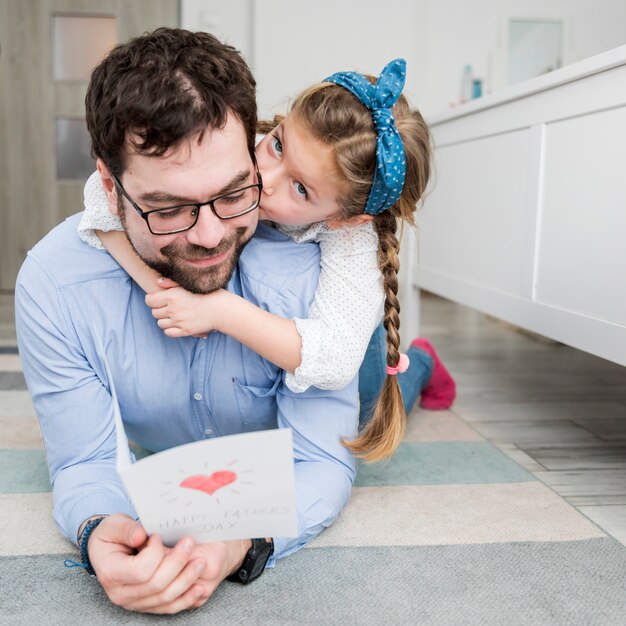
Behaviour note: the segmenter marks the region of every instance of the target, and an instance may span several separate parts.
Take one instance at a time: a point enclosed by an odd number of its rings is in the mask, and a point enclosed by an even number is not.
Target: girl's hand
[[[180,286],[179,285],[178,283],[168,278],[162,276],[158,278],[156,282],[160,289],[170,289],[176,287]]]
[[[214,330],[218,330],[217,325],[220,318],[221,309],[220,305],[226,293],[223,289],[209,294],[193,294],[180,287],[168,286],[162,291],[147,295],[145,299],[146,303],[152,310],[152,314],[158,321],[158,325],[168,337],[203,336]]]
[[[174,288],[179,286],[179,283],[171,279],[161,276],[156,280],[156,282],[158,287],[163,290],[168,289]],[[208,333],[205,332],[201,333],[192,335],[197,338],[206,338],[208,335]]]

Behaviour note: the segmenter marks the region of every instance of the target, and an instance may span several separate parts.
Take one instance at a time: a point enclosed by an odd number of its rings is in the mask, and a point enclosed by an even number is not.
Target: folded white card
[[[278,429],[240,434],[199,441],[170,449],[131,463],[128,444],[115,392],[112,387],[117,436],[117,470],[147,533],[160,535],[165,545],[172,546],[182,537],[191,536],[199,543],[222,540],[264,537],[292,537],[297,535],[292,435],[291,429]]]

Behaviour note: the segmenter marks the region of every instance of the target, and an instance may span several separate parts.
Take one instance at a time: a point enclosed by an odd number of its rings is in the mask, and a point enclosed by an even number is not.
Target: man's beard
[[[252,233],[247,234],[247,227],[237,228],[230,236],[222,240],[215,248],[209,249],[202,246],[175,241],[160,249],[160,254],[164,256],[166,260],[155,260],[143,257],[136,249],[128,234],[125,217],[123,208],[119,213],[126,237],[138,256],[150,267],[163,276],[175,281],[183,288],[193,293],[207,294],[225,286],[230,280],[243,249],[252,237]],[[195,267],[184,260],[196,261],[220,255],[230,250],[227,257],[218,265],[203,267]]]
[[[250,236],[246,237],[247,228],[242,227],[235,230],[231,236],[222,240],[217,247],[209,249],[191,244],[181,244],[174,242],[160,250],[161,254],[168,259],[163,261],[147,259],[143,259],[145,263],[163,276],[175,281],[183,288],[194,293],[209,293],[225,286],[231,278],[242,250],[249,240]],[[227,251],[231,252],[220,264],[204,267],[194,267],[180,259],[195,261],[219,255]]]

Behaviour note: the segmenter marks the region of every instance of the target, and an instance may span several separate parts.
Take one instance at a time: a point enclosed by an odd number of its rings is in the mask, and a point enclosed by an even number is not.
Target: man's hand
[[[152,613],[174,613],[204,604],[220,581],[213,586],[217,558],[210,563],[211,576],[205,572],[208,564],[207,556],[213,556],[210,551],[199,551],[193,540],[189,537],[181,539],[173,549],[165,548],[157,534],[148,539],[142,525],[125,515],[117,514],[106,517],[93,532],[88,541],[89,558],[100,582],[112,602],[128,610]]]
[[[192,553],[192,558],[199,558],[206,561],[207,565],[199,581],[203,585],[206,596],[199,599],[192,608],[201,607],[225,578],[239,569],[246,555],[252,544],[251,540],[246,540],[237,540],[199,544],[195,548]]]
[[[218,290],[210,294],[194,294],[178,286],[168,279],[164,279],[163,290],[146,296],[145,302],[152,310],[152,314],[158,321],[158,325],[168,337],[200,336],[217,329],[217,324],[223,312],[222,305],[227,293],[223,290]]]

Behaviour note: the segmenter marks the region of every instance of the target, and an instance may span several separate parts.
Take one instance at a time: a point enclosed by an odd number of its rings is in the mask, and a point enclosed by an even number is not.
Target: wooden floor
[[[475,311],[427,294],[422,300],[422,334],[432,341],[458,383],[458,398],[452,410],[477,431],[545,483],[607,532],[626,545],[626,368],[554,342],[522,332]]]
[[[558,493],[607,532],[626,545],[626,368],[547,340],[526,334],[477,312],[431,295],[422,298],[422,334],[432,341],[457,381],[459,395],[452,410],[481,434]],[[13,318],[13,297],[2,294],[0,298],[0,352],[11,351],[15,343],[15,328]]]

